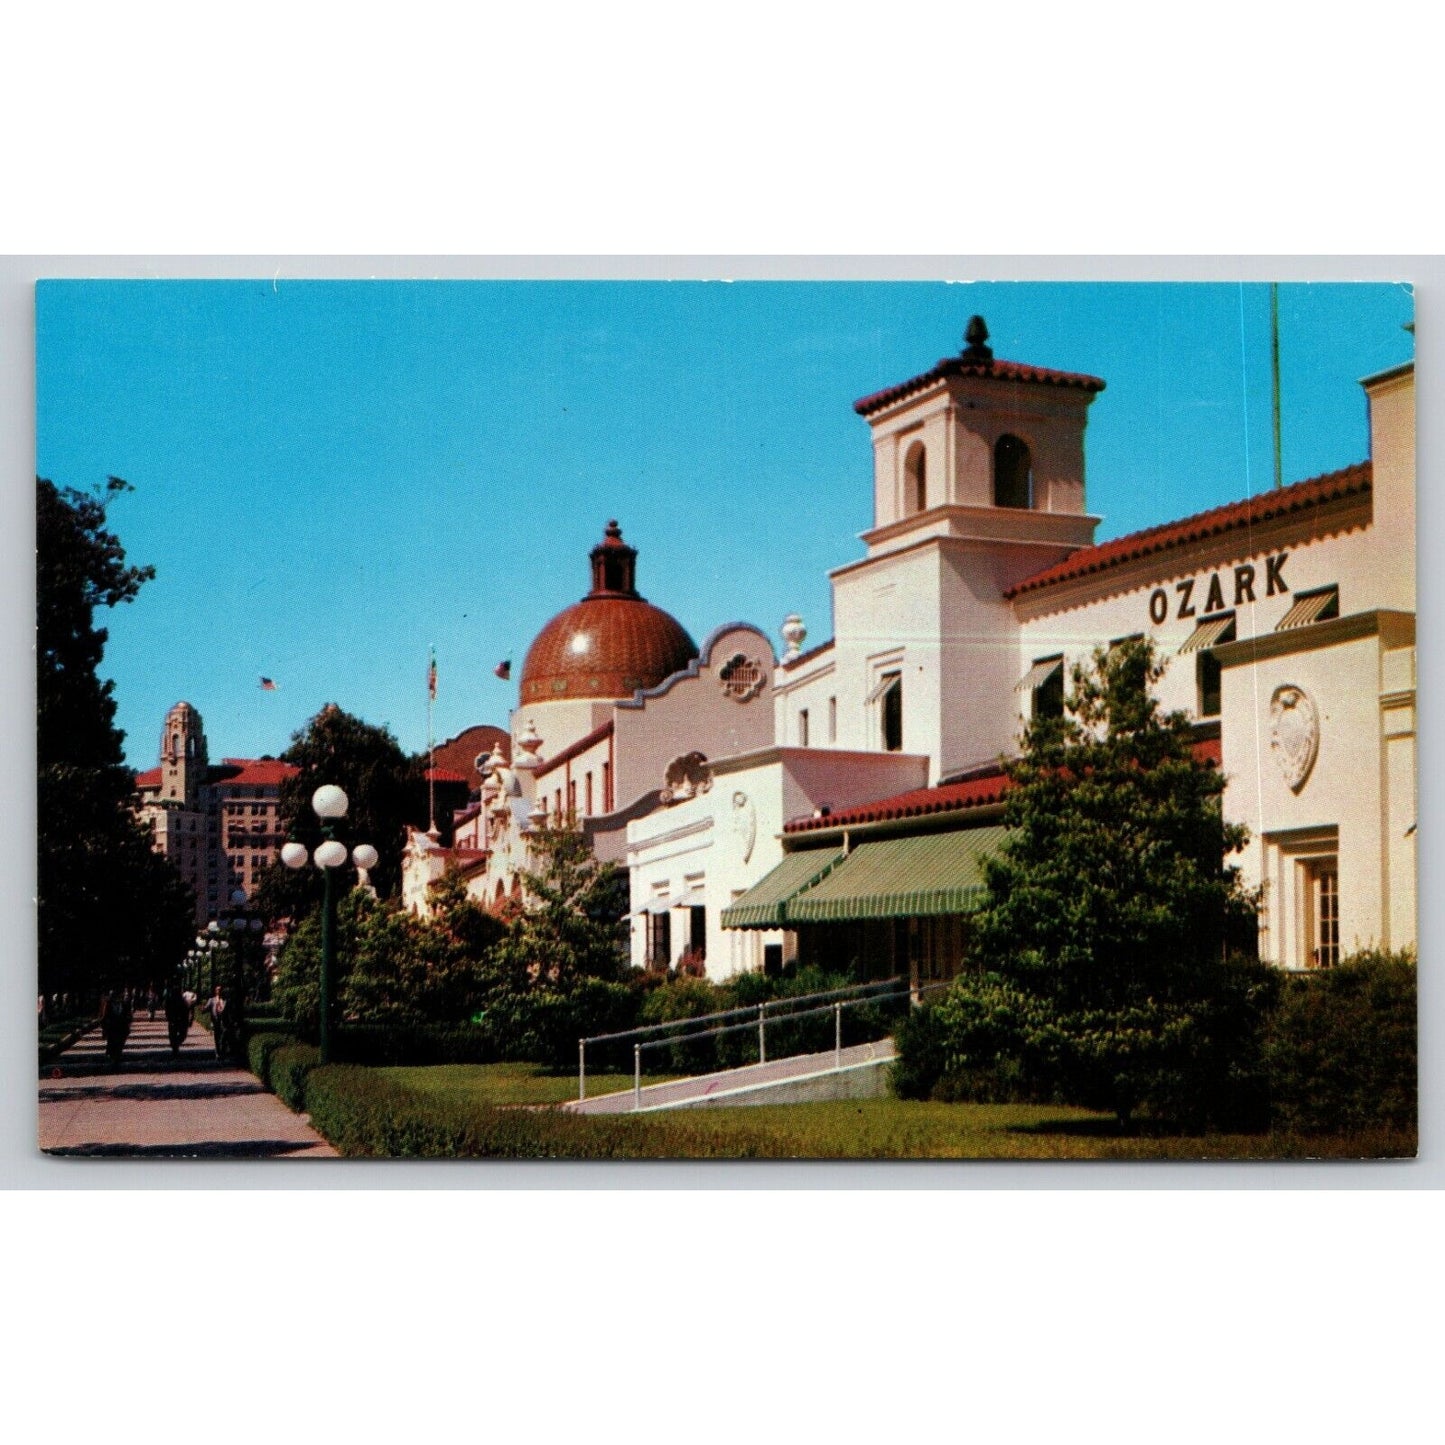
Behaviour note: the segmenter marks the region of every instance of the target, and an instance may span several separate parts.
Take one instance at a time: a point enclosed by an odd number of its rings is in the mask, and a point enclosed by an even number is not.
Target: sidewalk
[[[194,1025],[178,1056],[171,1056],[164,1017],[149,1020],[142,1011],[133,1024],[119,1070],[111,1072],[98,1028],[77,1042],[39,1079],[39,1146],[44,1152],[61,1156],[258,1159],[337,1157],[335,1150],[299,1116],[263,1088],[252,1073],[215,1060],[209,1033]]]

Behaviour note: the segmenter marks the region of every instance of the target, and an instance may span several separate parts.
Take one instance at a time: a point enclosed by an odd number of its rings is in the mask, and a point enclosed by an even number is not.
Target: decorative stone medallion
[[[740,703],[748,701],[760,694],[766,679],[766,674],[761,664],[741,653],[737,653],[727,660],[719,670],[719,678],[725,695]]]
[[[1310,696],[1300,687],[1290,684],[1276,688],[1270,701],[1270,748],[1283,777],[1292,791],[1299,793],[1308,779],[1318,752],[1320,730],[1318,712]]]

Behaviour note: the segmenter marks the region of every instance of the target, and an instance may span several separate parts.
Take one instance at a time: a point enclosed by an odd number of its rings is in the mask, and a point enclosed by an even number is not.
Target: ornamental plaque
[[[742,861],[748,863],[755,843],[757,823],[755,806],[744,791],[735,791],[732,797],[731,828],[738,843]]]
[[[1317,756],[1319,743],[1319,720],[1317,710],[1310,696],[1297,685],[1283,685],[1274,691],[1270,704],[1270,748],[1283,777],[1292,791],[1299,793],[1307,781]]]
[[[766,679],[766,673],[760,662],[741,653],[737,653],[727,660],[719,671],[719,678],[724,694],[737,702],[746,702],[757,696],[762,690]]]

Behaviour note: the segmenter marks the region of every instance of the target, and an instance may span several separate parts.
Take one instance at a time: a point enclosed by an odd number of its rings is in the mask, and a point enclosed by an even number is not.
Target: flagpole
[[[427,730],[428,752],[429,828],[430,833],[436,833],[435,812],[435,796],[433,710],[436,688],[436,667],[434,647],[431,646],[428,675]]]
[[[1278,307],[1278,283],[1270,283],[1273,422],[1274,465],[1274,488],[1282,488],[1281,409],[1280,374],[1279,314]]]

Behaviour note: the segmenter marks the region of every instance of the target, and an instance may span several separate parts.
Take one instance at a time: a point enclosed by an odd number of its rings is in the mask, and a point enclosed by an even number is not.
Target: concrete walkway
[[[795,1097],[785,1097],[787,1086],[835,1077],[843,1085],[836,1096],[849,1097],[846,1076],[885,1065],[896,1056],[892,1038],[848,1047],[836,1054],[832,1049],[818,1054],[796,1055],[765,1063],[643,1087],[636,1098],[631,1088],[582,1100],[572,1100],[562,1106],[568,1111],[592,1114],[633,1112],[639,1105],[642,1111],[700,1106],[708,1103],[757,1104],[772,1102],[795,1102],[808,1095],[798,1092]],[[830,1091],[819,1089],[815,1097],[831,1097]]]
[[[56,1155],[99,1157],[258,1158],[337,1158],[335,1150],[299,1116],[268,1092],[249,1071],[215,1060],[210,1033],[194,1025],[178,1056],[171,1056],[163,1015],[151,1021],[142,1012],[136,1017],[118,1070],[111,1071],[98,1028],[80,1040],[43,1071],[39,1083],[39,1142],[41,1150]]]

